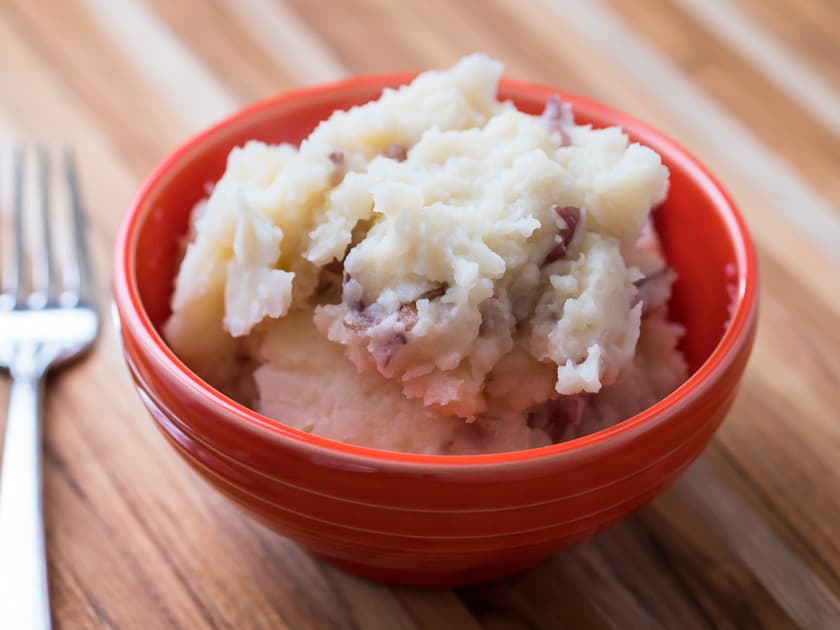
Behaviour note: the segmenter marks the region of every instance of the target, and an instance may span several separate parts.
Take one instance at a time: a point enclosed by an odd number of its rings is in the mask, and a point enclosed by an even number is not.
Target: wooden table
[[[92,359],[54,379],[47,407],[45,485],[50,582],[54,619],[61,628],[562,628],[840,627],[840,155],[840,4],[831,0],[744,0],[739,4],[707,0],[381,1],[236,0],[6,0],[0,4],[0,137],[62,138],[74,143],[81,160],[102,291],[106,293],[111,245],[123,210],[149,168],[190,134],[246,102],[298,85],[352,74],[446,66],[465,53],[483,49],[506,62],[508,75],[549,83],[616,105],[666,131],[707,162],[738,200],[759,245],[762,269],[762,309],[759,338],[736,407],[705,455],[672,489],[624,523],[514,579],[452,591],[422,591],[371,584],[320,563],[294,544],[255,525],[191,474],[157,433],[132,389],[110,324]],[[5,403],[8,383],[1,381],[0,403]]]

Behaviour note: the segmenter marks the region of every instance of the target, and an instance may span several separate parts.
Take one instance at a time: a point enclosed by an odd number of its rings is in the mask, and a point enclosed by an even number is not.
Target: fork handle
[[[43,391],[43,379],[37,374],[13,374],[0,475],[0,619],[2,628],[41,630],[50,629],[50,613],[48,593],[42,504],[41,439],[41,406]]]

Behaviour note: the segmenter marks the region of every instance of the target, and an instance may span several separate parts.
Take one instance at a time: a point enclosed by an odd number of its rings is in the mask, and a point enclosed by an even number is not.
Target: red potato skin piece
[[[401,162],[407,159],[408,150],[405,146],[397,144],[389,144],[384,148],[383,154],[386,157]]]
[[[571,104],[561,101],[557,95],[551,95],[547,100],[542,116],[547,123],[551,132],[557,134],[560,140],[560,146],[567,146],[572,143],[567,129],[574,125],[574,118]]]
[[[581,220],[581,212],[579,208],[570,206],[553,205],[552,209],[559,219],[563,221],[563,226],[559,227],[558,232],[555,237],[555,245],[548,253],[543,262],[543,266],[550,264],[564,257],[567,251],[569,244],[574,237]]]

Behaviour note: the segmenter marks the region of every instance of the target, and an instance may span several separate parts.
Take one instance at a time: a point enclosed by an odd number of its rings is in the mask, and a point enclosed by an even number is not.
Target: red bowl
[[[409,455],[353,446],[300,432],[237,404],[197,377],[167,346],[158,331],[168,315],[179,250],[191,208],[223,172],[228,151],[250,139],[298,142],[333,111],[377,98],[384,87],[408,83],[412,75],[388,75],[361,78],[286,93],[248,107],[186,142],[156,168],[131,204],[117,240],[113,291],[127,363],[142,399],[164,436],[194,470],[252,516],[323,558],[360,575],[397,583],[420,585],[454,585],[492,579],[524,569],[556,551],[593,535],[651,500],[698,456],[731,406],[754,339],[757,310],[757,270],[755,254],[742,218],[716,180],[686,151],[650,127],[620,112],[572,94],[559,94],[573,104],[577,120],[598,127],[620,124],[633,139],[656,149],[672,172],[669,197],[655,217],[668,259],[679,275],[671,305],[673,316],[688,329],[682,345],[692,376],[670,396],[617,426],[561,444],[526,451],[476,456]],[[537,114],[554,88],[503,79],[499,93],[525,111]]]

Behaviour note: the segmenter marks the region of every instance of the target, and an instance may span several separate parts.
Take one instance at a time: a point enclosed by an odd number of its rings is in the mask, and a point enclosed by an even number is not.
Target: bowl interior
[[[377,99],[384,85],[402,82],[409,77],[370,78],[352,80],[333,88],[310,89],[258,103],[195,138],[167,159],[151,177],[142,207],[137,208],[136,237],[133,259],[139,297],[153,325],[158,329],[167,318],[182,236],[186,233],[189,215],[194,204],[207,194],[208,187],[223,174],[228,151],[250,139],[297,143],[334,110]],[[560,92],[562,96],[573,103],[577,121],[600,127],[620,124],[632,138],[657,150],[672,173],[668,200],[655,212],[655,221],[669,261],[679,274],[671,304],[672,317],[688,330],[681,344],[692,373],[709,357],[725,331],[737,289],[745,271],[734,234],[733,219],[720,209],[727,204],[723,195],[697,165],[676,145],[639,122],[593,102]],[[555,90],[503,80],[499,96],[512,99],[521,110],[533,113],[541,112],[546,96]]]

